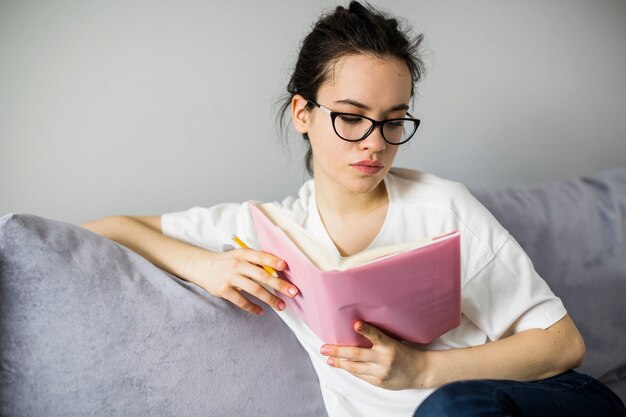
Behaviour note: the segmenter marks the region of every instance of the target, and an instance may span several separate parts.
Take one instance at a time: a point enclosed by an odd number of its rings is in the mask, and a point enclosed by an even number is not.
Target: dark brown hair
[[[279,124],[284,127],[285,115],[289,109],[294,95],[298,94],[310,100],[317,100],[317,94],[322,84],[327,81],[334,62],[343,56],[361,54],[371,54],[378,57],[395,57],[405,61],[412,77],[411,97],[413,96],[415,84],[423,78],[425,69],[419,50],[423,40],[423,33],[413,38],[409,35],[410,29],[400,27],[398,20],[374,8],[368,4],[364,5],[356,1],[351,1],[347,9],[341,6],[337,7],[334,12],[322,15],[302,42],[297,62],[287,87],[287,94],[283,97],[279,113]],[[306,132],[303,136],[308,145],[305,161],[308,173],[313,176],[312,159],[312,151]]]

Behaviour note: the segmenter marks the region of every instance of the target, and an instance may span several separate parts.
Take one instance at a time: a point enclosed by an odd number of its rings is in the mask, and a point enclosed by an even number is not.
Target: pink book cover
[[[372,343],[353,329],[354,324],[358,319],[370,323],[396,339],[424,344],[459,326],[461,317],[460,284],[460,235],[458,231],[435,238],[423,246],[388,256],[343,271],[337,270],[324,271],[317,268],[280,227],[267,218],[252,201],[250,208],[261,249],[285,260],[288,266],[284,271],[277,273],[298,287],[300,291],[296,298],[281,297],[285,302],[325,343],[349,346],[371,347]]]

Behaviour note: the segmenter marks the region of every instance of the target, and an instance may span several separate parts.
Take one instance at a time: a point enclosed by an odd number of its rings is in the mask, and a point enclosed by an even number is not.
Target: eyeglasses
[[[374,130],[376,126],[380,126],[383,139],[388,143],[394,145],[399,145],[407,142],[412,138],[420,124],[420,119],[415,119],[408,113],[409,118],[401,118],[378,121],[362,115],[340,112],[335,112],[311,100],[306,101],[319,108],[330,115],[335,133],[343,140],[351,142],[357,142],[362,140],[369,136]]]

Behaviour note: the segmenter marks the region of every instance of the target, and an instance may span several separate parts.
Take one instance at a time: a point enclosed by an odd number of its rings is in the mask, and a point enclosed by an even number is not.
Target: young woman
[[[395,20],[353,1],[347,9],[341,7],[321,18],[303,42],[283,110],[289,112],[294,126],[310,146],[305,160],[313,179],[304,184],[296,197],[288,197],[278,204],[288,215],[341,256],[353,255],[367,248],[384,246],[460,229],[462,238],[462,323],[428,345],[419,346],[394,340],[366,322],[355,323],[355,330],[374,342],[372,349],[326,345],[284,305],[282,298],[297,296],[298,288],[265,272],[263,264],[282,271],[286,263],[275,256],[252,249],[233,249],[231,234],[236,233],[252,247],[258,247],[248,204],[226,204],[151,217],[110,217],[84,226],[131,248],[159,266],[252,313],[263,314],[263,307],[248,300],[242,293],[251,294],[273,308],[298,337],[310,357],[317,372],[329,416],[531,416],[626,416],[620,400],[593,378],[570,371],[582,362],[585,350],[583,340],[561,302],[537,274],[522,249],[462,185],[426,173],[392,167],[398,148],[413,136],[420,123],[410,112],[414,87],[424,73],[419,51],[422,35],[411,41]]]

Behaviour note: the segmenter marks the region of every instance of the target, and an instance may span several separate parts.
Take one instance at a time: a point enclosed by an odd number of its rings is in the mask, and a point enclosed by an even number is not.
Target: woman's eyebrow
[[[367,111],[371,110],[371,108],[365,104],[359,102],[351,99],[341,99],[343,100],[339,100],[335,101],[335,103],[339,103],[348,104],[353,106]],[[394,106],[387,111],[408,110],[409,108],[408,104],[406,104],[402,103]]]

